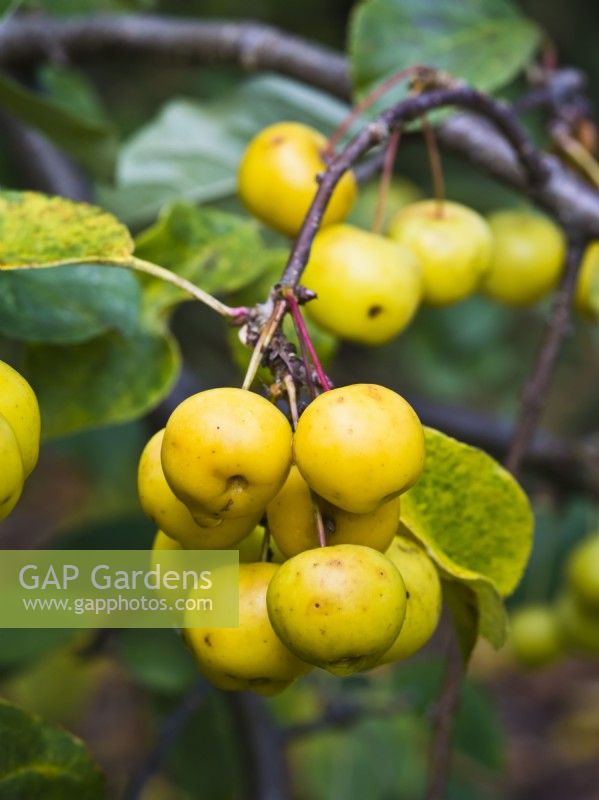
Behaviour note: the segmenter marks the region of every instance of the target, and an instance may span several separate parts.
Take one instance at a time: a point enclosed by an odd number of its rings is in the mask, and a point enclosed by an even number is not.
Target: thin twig
[[[375,212],[372,228],[373,233],[381,233],[383,227],[385,215],[385,211],[389,190],[393,174],[393,169],[402,132],[400,128],[396,128],[392,133],[387,144],[384,156]]]
[[[433,720],[433,734],[429,762],[429,783],[426,795],[426,800],[444,800],[447,782],[450,774],[452,753],[452,741],[455,719],[459,707],[460,691],[465,673],[465,664],[454,629],[452,625],[449,629],[449,639],[447,651],[447,666],[439,698],[437,703]]]
[[[357,160],[373,147],[388,139],[393,129],[420,117],[427,112],[442,107],[455,106],[468,109],[487,118],[500,132],[515,154],[527,177],[528,184],[533,187],[540,187],[548,177],[544,160],[509,107],[467,86],[461,86],[456,88],[431,90],[417,96],[407,98],[380,115],[349,142],[340,155],[333,159],[322,175],[316,194],[293,246],[287,265],[280,281],[283,287],[296,289],[309,257],[311,247],[329,201],[338,182]]]
[[[322,515],[317,499],[312,492],[313,511],[319,542],[319,546],[323,547],[327,547],[327,541],[326,532]]]
[[[371,92],[357,104],[353,106],[350,112],[340,124],[329,138],[327,152],[333,155],[337,145],[349,130],[354,122],[359,119],[362,114],[389,91],[396,86],[405,81],[408,77],[416,75],[420,70],[430,70],[430,68],[419,65],[413,65],[394,74],[380,84]]]
[[[442,163],[435,133],[426,115],[424,115],[421,120],[422,124],[423,134],[429,159],[433,188],[433,194],[437,203],[436,210],[437,217],[441,218],[443,215],[443,205],[445,198],[445,183]]]
[[[269,318],[263,326],[255,346],[243,381],[242,388],[248,390],[252,384],[265,352],[269,345],[285,313],[287,307],[285,301],[278,301],[274,306]]]
[[[118,266],[122,266],[151,276],[176,286],[221,315],[239,322],[247,316],[248,309],[244,307],[230,307],[184,278],[163,267],[132,256],[128,261],[123,263],[113,262]]]
[[[228,692],[223,695],[234,716],[237,735],[240,741],[246,781],[244,800],[290,800],[292,794],[289,768],[282,735],[264,699],[250,692]]]
[[[126,800],[141,800],[147,783],[160,769],[171,748],[182,731],[189,719],[202,704],[213,688],[203,677],[184,698],[171,714],[166,717],[160,729],[157,742],[136,774],[133,778],[125,795]]]
[[[53,45],[71,60],[117,52],[143,58],[173,60],[204,64],[233,63],[248,71],[266,70],[288,75],[346,100],[351,96],[351,86],[347,60],[340,54],[274,28],[247,22],[210,22],[161,16],[99,14],[90,17],[50,18],[46,16],[16,17],[0,29],[0,64],[16,64],[47,60]],[[535,202],[559,220],[593,238],[599,238],[599,194],[562,165],[558,159],[548,156],[543,159],[551,177],[543,187],[530,192],[524,173],[501,137],[479,117],[470,115],[453,115],[438,126],[439,142],[505,183],[531,195]],[[535,96],[530,108],[554,93],[556,97],[582,90],[585,81],[579,72],[570,69],[557,71],[539,101]]]
[[[291,292],[285,292],[284,296],[289,307],[300,343],[304,343],[316,372],[319,382],[323,391],[328,391],[331,387],[330,382],[321,364],[317,353],[305,323],[295,295]],[[306,366],[306,370],[309,371],[309,362]]]
[[[299,414],[298,416],[297,396],[295,384],[293,378],[290,374],[286,374],[283,380],[285,386],[285,390],[287,395],[290,412],[293,430],[297,429],[298,420]]]
[[[517,475],[524,457],[532,441],[540,419],[554,374],[561,347],[567,333],[573,299],[575,292],[579,270],[586,242],[578,238],[569,238],[565,267],[538,355],[523,390],[519,416],[513,435],[505,462],[506,466],[513,474]]]

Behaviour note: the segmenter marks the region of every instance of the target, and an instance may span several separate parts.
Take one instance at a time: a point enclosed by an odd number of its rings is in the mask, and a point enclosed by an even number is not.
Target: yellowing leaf
[[[55,266],[62,264],[85,263],[106,260],[126,262],[133,252],[133,242],[128,230],[112,215],[95,206],[58,197],[51,197],[40,193],[6,191],[0,193],[0,269],[12,269]]]
[[[462,443],[436,430],[425,428],[426,462],[422,476],[417,483],[402,499],[402,519],[415,536],[423,542],[440,567],[454,578],[470,581],[482,577],[489,581],[502,596],[509,595],[519,582],[529,557],[532,543],[533,517],[527,497],[515,479],[489,455],[478,449]]]
[[[519,583],[530,554],[533,529],[533,517],[527,497],[519,485],[510,474],[486,453],[429,428],[425,428],[426,452],[425,468],[419,482],[402,498],[402,522],[425,547],[449,582],[460,582],[469,592],[460,593],[459,600],[463,607],[454,616],[459,629],[465,620],[497,648],[504,643],[507,625],[502,597],[511,593]]]

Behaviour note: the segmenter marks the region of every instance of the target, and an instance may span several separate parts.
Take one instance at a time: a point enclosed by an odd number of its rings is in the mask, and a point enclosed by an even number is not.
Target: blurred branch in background
[[[144,56],[208,64],[235,64],[248,71],[271,70],[299,79],[344,99],[350,96],[351,90],[346,59],[341,55],[273,28],[251,23],[209,22],[170,19],[166,17],[97,15],[93,17],[58,20],[38,17],[10,19],[0,30],[0,63],[12,65],[45,60],[54,54],[73,59],[107,54],[112,51],[131,52]],[[503,182],[527,194],[571,230],[578,230],[592,238],[599,238],[599,195],[554,157],[545,155],[544,159],[550,178],[541,188],[530,187],[510,147],[490,125],[470,114],[457,114],[438,127],[439,142]],[[564,97],[564,86],[559,84],[560,97]]]
[[[161,727],[155,747],[149,754],[136,775],[132,779],[129,789],[125,792],[125,800],[141,800],[148,782],[163,766],[165,760],[172,746],[190,718],[201,705],[209,693],[213,691],[212,686],[202,677],[190,692],[184,696],[181,702],[171,714],[167,716]]]
[[[66,154],[51,143],[44,135],[20,122],[4,112],[0,112],[0,125],[5,136],[13,158],[17,162],[19,169],[19,176],[26,188],[52,194],[58,194],[77,201],[90,201],[92,197],[91,184],[84,174]]]
[[[508,469],[515,474],[519,473],[520,466],[533,438],[546,402],[563,342],[567,334],[580,265],[587,241],[583,239],[569,237],[565,268],[561,281],[555,296],[553,308],[548,322],[545,335],[540,347],[538,356],[523,390],[519,416],[505,462]]]
[[[248,692],[229,692],[226,697],[237,724],[236,728],[241,746],[247,784],[245,797],[249,800],[290,800],[292,795],[290,777],[285,749],[285,739],[280,729],[275,723],[263,698]]]

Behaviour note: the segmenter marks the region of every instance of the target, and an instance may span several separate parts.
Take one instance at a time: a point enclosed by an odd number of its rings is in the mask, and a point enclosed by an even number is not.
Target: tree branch
[[[126,52],[151,59],[162,58],[169,61],[202,64],[237,64],[246,71],[269,70],[300,79],[334,94],[341,88],[349,94],[349,81],[344,60],[326,48],[307,42],[269,26],[251,22],[207,21],[147,15],[96,15],[58,19],[44,16],[11,18],[0,28],[0,63],[9,64],[47,60],[58,55],[72,59]]]
[[[249,692],[228,692],[226,696],[237,723],[237,731],[244,750],[244,755],[246,760],[247,800],[290,800],[291,796],[290,778],[286,755],[284,738],[271,717],[269,711],[263,698]]]
[[[81,18],[59,19],[40,17],[11,19],[0,28],[0,64],[12,64],[44,60],[58,52],[65,57],[76,59],[116,52],[203,64],[232,63],[248,71],[271,70],[305,82],[345,99],[350,97],[350,84],[346,59],[341,55],[268,26],[243,22],[209,22],[153,16],[96,15]],[[437,133],[440,144],[464,157],[502,182],[530,195],[536,203],[554,216],[568,229],[577,230],[591,238],[599,238],[599,194],[555,158],[544,155],[543,161],[549,177],[541,189],[528,187],[525,174],[503,136],[477,116],[460,114],[453,116],[439,126]],[[572,76],[562,83],[560,91],[577,91],[579,79]]]
[[[443,683],[433,719],[433,732],[429,762],[429,783],[426,795],[426,800],[444,800],[446,787],[451,769],[452,746],[451,746],[456,715],[459,707],[460,692],[466,668],[454,627],[449,628],[449,639],[447,651],[447,665]]]
[[[126,800],[140,800],[144,792],[147,783],[161,768],[171,748],[190,718],[203,703],[212,688],[208,682],[202,678],[197,683],[191,691],[185,695],[180,703],[170,715],[166,717],[160,729],[157,742],[138,771],[134,776],[126,793]]]
[[[547,400],[547,396],[555,371],[560,350],[567,333],[571,310],[582,256],[587,243],[584,239],[569,237],[565,268],[558,290],[555,296],[553,308],[547,326],[545,336],[541,345],[538,356],[523,390],[519,417],[512,438],[506,459],[506,466],[512,473],[517,474],[534,435],[542,412]]]
[[[311,247],[322,220],[328,203],[339,180],[366,152],[387,139],[392,131],[432,110],[443,107],[454,106],[474,110],[486,117],[500,133],[502,142],[512,151],[525,177],[526,185],[532,191],[539,189],[549,178],[549,172],[541,156],[509,107],[466,85],[453,88],[433,89],[405,99],[381,114],[373,121],[365,126],[330,163],[320,176],[318,189],[299,233],[294,242],[287,265],[281,279],[281,285],[296,289],[308,260]]]

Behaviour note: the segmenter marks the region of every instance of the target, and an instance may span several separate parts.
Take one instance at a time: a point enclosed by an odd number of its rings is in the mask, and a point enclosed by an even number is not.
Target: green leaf
[[[436,563],[448,577],[467,585],[476,597],[478,632],[498,647],[504,642],[506,630],[506,614],[501,597],[510,594],[520,581],[531,551],[533,528],[533,515],[526,495],[511,475],[486,453],[429,428],[425,428],[426,446],[426,461],[423,473],[417,484],[402,498],[402,521],[414,536],[420,540]]]
[[[318,800],[387,800],[391,798],[419,798],[424,795],[427,769],[426,756],[428,741],[428,726],[425,715],[408,712],[383,719],[375,718],[359,720],[356,724],[343,731],[328,730],[292,740],[290,747],[292,774],[298,778],[296,789],[298,796]]]
[[[92,174],[107,181],[112,177],[117,151],[117,140],[115,130],[105,122],[77,114],[63,105],[25,88],[5,74],[0,73],[0,106],[22,122],[35,128],[44,134],[55,144],[81,163]]]
[[[49,96],[56,104],[81,117],[102,124],[106,124],[108,120],[106,111],[103,106],[100,98],[91,82],[83,72],[73,67],[56,64],[43,64],[40,68],[38,75],[40,83]]]
[[[140,298],[136,278],[94,263],[128,264],[132,260],[133,242],[127,229],[111,215],[94,206],[31,192],[0,192],[0,277],[13,280],[0,286],[0,309],[10,313],[0,326],[8,335],[43,341],[27,347],[25,369],[40,402],[45,437],[56,437],[88,428],[129,421],[143,414],[156,405],[171,388],[179,369],[180,358],[177,344],[166,328],[159,308],[144,299],[143,318],[139,319]],[[29,274],[1,274],[3,270],[17,270],[62,266],[46,276],[36,270]],[[12,329],[10,315],[16,323]]]
[[[501,648],[507,639],[508,629],[508,615],[502,597],[486,579],[476,579],[472,578],[461,581],[447,579],[443,581],[443,597],[455,625],[464,661],[468,662],[477,640],[481,636],[485,638],[497,649]]]
[[[300,121],[314,126],[326,133],[332,131],[348,112],[347,106],[325,94],[289,79],[276,76],[263,76],[248,80],[223,96],[211,102],[177,99],[168,103],[151,123],[136,133],[121,150],[117,170],[117,187],[101,189],[101,202],[130,224],[144,222],[154,217],[166,202],[182,198],[204,203],[235,195],[237,167],[244,149],[251,137],[265,126],[284,119]]]
[[[63,800],[74,797],[80,800],[101,800],[105,799],[104,780],[80,741],[64,731],[48,725],[38,718],[18,708],[0,700],[0,740],[2,744],[0,751],[0,800]]]
[[[530,62],[539,40],[539,30],[507,0],[368,0],[358,6],[352,17],[349,36],[350,72],[357,97],[363,97],[384,80],[400,70],[419,64],[441,69],[481,90],[494,91],[505,85]],[[402,89],[385,94],[384,104],[388,106],[406,93],[405,83]]]
[[[140,289],[138,279],[128,270],[97,266],[75,265],[46,270],[14,270],[0,271],[0,333],[12,338],[28,341],[42,341],[48,344],[58,344],[84,342],[113,328],[124,334],[132,332],[137,324],[140,306]]]
[[[241,289],[259,278],[270,265],[269,251],[265,248],[255,223],[248,218],[209,208],[198,208],[192,204],[183,201],[174,203],[165,209],[156,223],[137,237],[135,256],[162,265],[211,293],[229,293]],[[189,297],[186,293],[161,281],[153,280],[146,293],[149,303],[161,309],[166,308]]]
[[[79,430],[127,421],[137,418],[151,409],[166,395],[174,383],[180,367],[180,356],[176,341],[169,333],[158,327],[146,326],[125,337],[116,332],[110,332],[85,343],[65,346],[40,344],[30,345],[27,351],[24,372],[38,396],[42,413],[42,434],[46,439],[73,433]]]
[[[116,645],[120,661],[125,664],[132,676],[144,686],[154,691],[166,694],[177,694],[187,692],[198,680],[197,666],[190,652],[184,644],[180,635],[174,630],[130,630],[122,631],[117,640]]]
[[[1,191],[0,196],[0,269],[11,269],[54,266],[64,264],[83,263],[106,259],[126,261],[133,251],[133,243],[127,228],[110,214],[95,206],[33,192]]]

